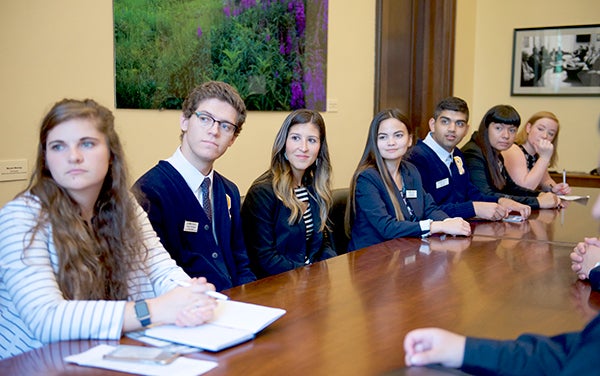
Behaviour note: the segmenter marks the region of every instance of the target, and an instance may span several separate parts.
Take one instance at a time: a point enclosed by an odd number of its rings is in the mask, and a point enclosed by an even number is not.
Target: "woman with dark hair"
[[[514,145],[502,153],[508,174],[519,186],[530,189],[538,188],[544,191],[550,191],[557,194],[570,194],[571,190],[568,184],[562,182],[558,183],[553,180],[549,174],[548,168],[556,165],[558,157],[557,152],[558,138],[560,127],[558,118],[550,111],[541,111],[532,115],[524,127],[520,129],[516,136]]]
[[[511,105],[497,105],[488,110],[481,121],[478,131],[474,132],[470,141],[461,149],[473,183],[484,194],[499,197],[505,197],[530,206],[532,209],[557,208],[561,203],[560,198],[551,192],[540,192],[518,186],[507,173],[501,152],[505,151],[513,145],[521,119],[517,111]]]
[[[242,225],[247,249],[253,271],[259,278],[279,273],[335,256],[327,223],[328,213],[332,205],[332,199],[330,182],[331,170],[324,120],[318,112],[304,109],[299,109],[287,116],[276,136],[273,147],[270,169],[255,180],[249,189],[242,206]]]
[[[183,326],[198,325],[211,318],[216,303],[204,293],[215,288],[203,278],[191,279],[174,262],[161,244],[144,212],[130,193],[123,151],[114,126],[114,117],[108,109],[89,99],[84,101],[65,99],[55,104],[42,121],[34,171],[27,189],[0,210],[0,311],[2,315],[0,337],[10,341],[0,341],[0,358],[9,357],[53,341],[81,339],[119,339],[123,331],[136,330],[153,322],[172,323]],[[190,287],[177,287],[177,281],[191,280]]]
[[[414,130],[406,117],[397,109],[382,110],[375,116],[371,123],[364,152],[351,182],[345,222],[346,230],[350,235],[349,251],[355,250],[395,238],[405,237],[426,236],[433,233],[442,233],[454,235],[470,235],[471,231],[470,224],[459,217],[451,218],[437,207],[432,197],[424,191],[419,172],[414,165],[402,159],[413,142]]]

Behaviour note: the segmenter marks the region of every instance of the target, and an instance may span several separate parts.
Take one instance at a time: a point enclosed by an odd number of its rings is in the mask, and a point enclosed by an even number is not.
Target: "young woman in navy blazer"
[[[286,118],[274,141],[270,169],[258,178],[249,189],[242,207],[242,225],[247,249],[253,271],[259,278],[287,271],[316,261],[323,260],[336,255],[331,245],[331,237],[327,225],[327,217],[332,204],[332,199],[330,183],[331,167],[323,118],[317,111],[302,109],[293,112]]]
[[[401,237],[426,236],[433,233],[443,233],[457,235],[470,235],[471,231],[470,225],[460,217],[452,218],[438,208],[431,196],[424,191],[420,175],[415,166],[402,159],[413,142],[414,131],[406,117],[397,109],[389,109],[380,112],[372,120],[364,152],[351,182],[349,200],[346,215],[346,230],[350,233],[351,239],[349,245],[350,251],[362,248],[388,240]]]

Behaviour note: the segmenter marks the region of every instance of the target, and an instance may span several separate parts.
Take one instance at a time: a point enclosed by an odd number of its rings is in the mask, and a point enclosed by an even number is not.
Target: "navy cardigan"
[[[497,202],[499,198],[494,196],[482,194],[479,190],[471,181],[468,169],[464,166],[462,173],[451,175],[447,166],[431,148],[420,139],[406,157],[407,161],[412,163],[416,166],[420,173],[422,178],[423,187],[425,191],[432,195],[435,201],[444,212],[452,217],[472,218],[476,215],[472,201],[493,202]],[[464,161],[464,157],[461,151],[456,147],[453,153],[454,159],[459,158]],[[447,184],[439,184],[447,179]]]
[[[213,217],[218,244],[213,235],[212,227],[194,192],[190,189],[185,180],[169,162],[161,161],[144,175],[134,184],[134,194],[137,190],[138,200],[147,212],[154,229],[172,258],[192,277],[204,277],[215,286],[218,291],[256,280],[256,276],[251,272],[242,233],[240,213],[240,194],[236,185],[215,171],[213,181]]]

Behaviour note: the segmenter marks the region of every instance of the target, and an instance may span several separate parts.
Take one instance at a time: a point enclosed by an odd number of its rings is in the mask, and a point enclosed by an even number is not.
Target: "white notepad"
[[[211,351],[219,351],[254,338],[255,334],[259,332],[286,313],[286,311],[282,309],[228,300],[220,300],[215,311],[215,317],[208,323],[194,327],[180,327],[173,325],[165,325],[146,329],[146,336],[196,347]]]

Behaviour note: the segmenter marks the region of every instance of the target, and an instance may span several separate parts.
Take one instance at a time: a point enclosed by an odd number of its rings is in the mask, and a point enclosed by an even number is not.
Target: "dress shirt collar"
[[[449,168],[453,158],[453,155],[447,151],[436,142],[431,135],[430,131],[423,141],[426,145],[430,147],[433,151],[446,165]]]
[[[209,177],[211,180],[211,184],[210,191],[212,191],[212,187],[214,182],[214,169],[211,170],[209,174],[205,176],[190,163],[181,152],[180,147],[178,147],[173,155],[165,161],[170,163],[182,176],[191,190],[195,195],[198,191],[205,177]]]

